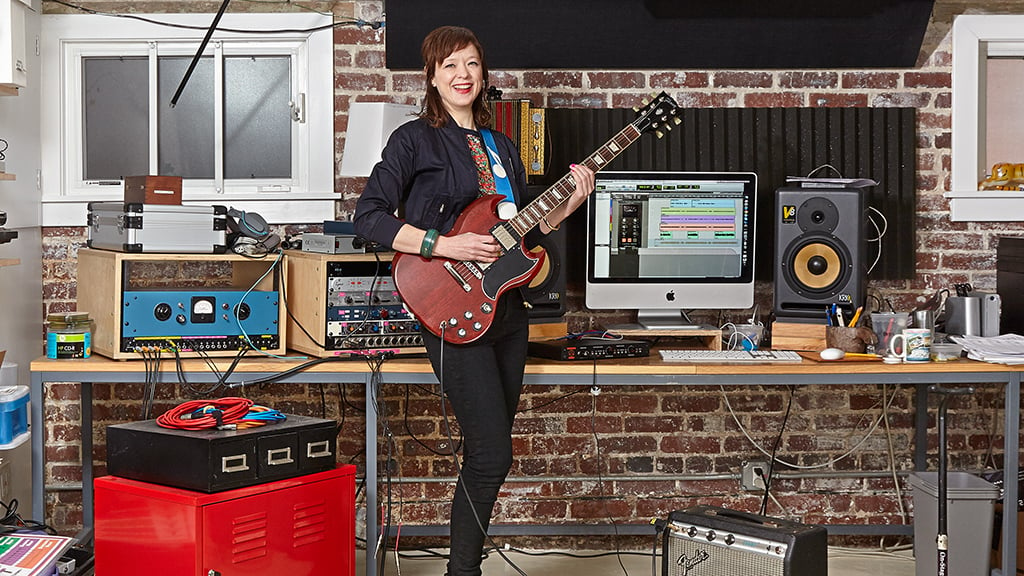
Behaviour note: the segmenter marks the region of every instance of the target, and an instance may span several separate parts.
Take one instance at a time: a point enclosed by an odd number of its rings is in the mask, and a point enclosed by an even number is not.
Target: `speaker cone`
[[[841,243],[837,243],[826,237],[810,236],[794,243],[787,252],[782,266],[784,279],[794,291],[807,295],[831,295],[836,289],[845,285],[851,272],[851,259]]]
[[[793,272],[797,280],[811,288],[820,290],[827,287],[836,282],[842,273],[839,255],[831,248],[822,244],[810,244],[801,248],[794,257],[793,266]]]

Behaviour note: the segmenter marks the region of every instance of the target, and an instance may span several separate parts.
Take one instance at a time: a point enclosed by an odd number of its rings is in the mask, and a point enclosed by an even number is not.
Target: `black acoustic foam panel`
[[[563,69],[596,69],[847,68],[912,67],[916,63],[934,0],[861,0],[857,2],[720,0],[713,2],[681,2],[674,0],[453,0],[388,0],[386,7],[386,48],[389,69],[421,69],[420,42],[429,31],[440,25],[460,25],[473,29],[486,47],[489,66],[498,69],[558,68]]]

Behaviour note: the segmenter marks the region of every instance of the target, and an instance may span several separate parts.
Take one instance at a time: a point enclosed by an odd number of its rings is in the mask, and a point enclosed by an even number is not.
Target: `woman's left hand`
[[[595,172],[583,164],[574,164],[570,166],[570,171],[575,184],[575,190],[566,203],[567,214],[572,212],[581,205],[585,203],[589,195],[593,192],[595,184]]]

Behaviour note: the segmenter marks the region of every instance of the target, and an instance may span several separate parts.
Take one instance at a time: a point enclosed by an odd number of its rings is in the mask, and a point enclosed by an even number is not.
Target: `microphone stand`
[[[207,31],[198,49],[189,65],[170,102],[170,107],[174,108],[181,94],[187,83],[219,22],[228,5],[231,0],[223,0],[223,1],[213,21]]]

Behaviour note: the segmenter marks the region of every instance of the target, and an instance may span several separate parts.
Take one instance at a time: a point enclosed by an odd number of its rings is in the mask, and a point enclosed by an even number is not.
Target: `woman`
[[[357,234],[401,252],[468,261],[492,262],[501,254],[493,236],[468,232],[445,237],[460,213],[479,196],[496,192],[495,175],[507,174],[517,205],[521,207],[526,186],[525,170],[513,143],[500,132],[492,132],[496,149],[488,153],[480,131],[490,123],[490,111],[483,98],[489,76],[481,44],[469,29],[447,26],[432,30],[421,44],[427,88],[421,117],[398,128],[392,135],[357,204],[354,221]],[[425,346],[436,375],[451,404],[464,438],[463,464],[451,505],[449,576],[479,576],[485,534],[500,487],[512,465],[512,426],[522,386],[528,339],[528,315],[520,289],[512,289],[499,298],[491,328],[482,337],[469,344],[450,344],[423,330]],[[557,229],[568,215],[586,201],[594,186],[594,172],[580,164],[570,168],[576,184],[575,192],[525,236],[526,246],[535,246],[542,235]],[[393,216],[401,205],[404,209],[404,220]],[[496,159],[493,172],[489,156]]]

